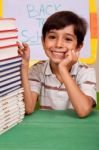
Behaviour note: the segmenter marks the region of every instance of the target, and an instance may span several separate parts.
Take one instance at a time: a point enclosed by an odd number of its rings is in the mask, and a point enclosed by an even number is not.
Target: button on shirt
[[[40,108],[43,109],[50,109],[61,110],[65,110],[69,108],[73,108],[73,107],[69,98],[66,90],[64,84],[60,83],[60,82],[52,72],[50,66],[50,61],[48,60],[46,61],[41,61],[31,67],[29,71],[29,82],[31,90],[32,91],[38,93],[39,95],[38,99],[40,103]],[[85,64],[83,64],[79,62],[77,62],[77,63],[73,65],[71,70],[70,74],[80,88],[85,94],[92,97],[95,102],[96,102],[96,74],[94,68],[90,68]],[[72,89],[72,84],[71,87]]]

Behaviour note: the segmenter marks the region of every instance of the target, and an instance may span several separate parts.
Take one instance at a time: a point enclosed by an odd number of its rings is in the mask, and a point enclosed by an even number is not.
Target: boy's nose
[[[63,45],[63,40],[61,39],[57,39],[56,42],[56,47],[60,48],[63,47],[64,43]]]

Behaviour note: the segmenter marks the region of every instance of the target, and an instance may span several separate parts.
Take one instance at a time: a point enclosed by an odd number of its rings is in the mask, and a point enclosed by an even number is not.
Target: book
[[[0,39],[0,49],[1,49],[7,46],[16,45],[16,44],[18,40],[18,36],[14,37],[4,38]]]
[[[8,89],[1,92],[0,93],[0,97],[1,97],[5,96],[11,92],[12,92],[22,87],[19,85],[14,86],[16,87],[12,87]]]
[[[17,43],[18,39],[18,31],[16,27],[16,19],[12,18],[0,18],[0,60],[9,58],[18,56],[18,47]]]
[[[13,123],[2,130],[0,127],[0,135],[7,131],[18,124],[16,121],[15,123]]]
[[[21,96],[19,95],[24,92],[23,88],[21,88],[23,87],[19,88],[16,90],[12,92],[11,92],[8,94],[2,97],[0,97],[0,100],[5,100],[9,98],[10,99],[12,99],[13,96],[19,96],[17,95]]]
[[[0,110],[0,119],[4,117],[9,116],[13,113],[18,112],[20,115],[24,113],[25,111],[25,107],[24,103],[20,104],[23,106],[20,106],[16,105],[18,104],[14,105],[8,107],[7,105],[7,107]]]
[[[9,58],[18,56],[18,48],[17,44],[13,45],[5,46],[1,48],[0,49],[0,60],[3,60]]]
[[[12,78],[16,77],[20,75],[20,72],[15,72],[12,74],[10,74],[0,77],[0,82],[4,81],[9,80]]]
[[[19,66],[20,68],[21,64],[21,61],[17,61],[17,62],[4,65],[0,66],[0,72],[14,68]]]
[[[0,61],[0,67],[3,65],[8,65],[6,64],[14,63],[18,61],[22,61],[22,57],[18,56],[17,57],[13,57],[1,60]]]
[[[21,77],[21,72],[22,58],[18,56],[18,47],[17,43],[18,39],[18,30],[17,30],[15,22],[16,20],[12,18],[0,18],[0,134],[4,133],[6,131],[16,125],[17,123],[21,122],[24,117],[25,111],[25,106],[23,100],[23,91]]]
[[[0,119],[5,118],[17,112],[20,116],[21,115],[24,114],[24,110],[26,109],[21,109],[21,112],[20,110],[17,106],[16,108],[12,107],[14,108],[12,109],[6,113],[3,111],[0,113]]]
[[[14,82],[19,81],[21,81],[21,77],[19,76],[15,76],[17,77],[12,78],[9,80],[5,80],[1,82],[0,83],[0,88],[4,87],[5,86],[9,85]]]
[[[14,18],[6,18],[0,17],[0,31],[5,30],[12,30],[16,29],[16,19]]]
[[[18,30],[16,29],[12,30],[1,30],[0,33],[0,39],[2,39],[12,37],[17,37],[18,35]]]
[[[20,120],[20,119],[24,117],[25,116],[19,116],[19,114],[15,115],[11,115],[13,116],[7,118],[6,119],[1,121],[0,124],[4,124],[9,125],[7,124],[12,124],[13,121],[16,122]],[[3,127],[3,126],[2,125],[2,127]]]
[[[18,66],[16,67],[2,71],[0,71],[0,78],[5,76],[8,75],[12,74],[16,72],[20,72],[20,66]]]
[[[0,100],[0,107],[2,105],[6,105],[13,102],[14,101],[18,100],[18,102],[23,99],[23,93],[21,93],[16,95],[3,99],[5,98],[3,97],[1,97]]]
[[[10,90],[9,89],[14,87],[18,85],[21,85],[21,80],[20,79],[15,81],[14,81],[8,84],[6,84],[2,86],[0,86],[0,93],[1,93],[6,90]]]

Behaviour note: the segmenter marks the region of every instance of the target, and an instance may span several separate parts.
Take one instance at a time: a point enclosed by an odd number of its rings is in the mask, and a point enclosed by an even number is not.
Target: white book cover
[[[3,104],[10,103],[14,100],[16,100],[20,101],[20,99],[23,99],[23,93],[20,93],[18,94],[7,98],[6,96],[5,100],[2,96],[0,99],[0,104]]]
[[[18,109],[14,110],[12,111],[14,112],[10,112],[3,114],[5,115],[0,116],[0,122],[1,122],[6,119],[13,116],[13,115],[17,115],[15,114],[19,115],[19,113]]]
[[[0,135],[4,133],[18,124],[19,123],[14,122],[16,123],[13,122],[11,125],[4,129],[1,129],[0,127]]]
[[[20,112],[18,111],[14,111],[11,113],[0,116],[0,125],[4,123],[4,122],[10,118],[11,118],[16,115],[18,115],[19,119],[25,116],[25,110],[24,110]]]
[[[9,103],[16,100],[16,101],[21,102],[22,99],[24,98],[23,93],[23,92],[16,95],[9,97],[5,97],[5,96],[1,97],[0,98],[0,104],[4,104]],[[6,98],[4,99],[3,97],[4,97]],[[12,93],[11,91],[10,93]],[[13,90],[13,92],[14,92],[14,91]]]
[[[4,127],[0,127],[0,134],[4,133],[5,132],[13,127],[22,121],[24,117],[20,119],[15,119],[12,121],[11,121],[3,126]]]
[[[2,106],[0,107],[0,111],[4,111],[4,113],[6,113],[13,109],[18,108],[19,108],[16,101],[14,102],[13,100],[13,102],[7,105]]]
[[[13,44],[14,44],[16,45],[11,45],[3,47],[0,47],[0,60],[6,59],[9,58],[18,56],[18,46],[16,44],[16,39],[14,39]]]
[[[17,111],[19,114],[23,114],[25,112],[25,108],[23,106],[21,109],[17,106],[11,106],[10,109],[8,109],[0,110],[0,118],[5,117],[3,116],[9,115]]]
[[[0,39],[0,49],[1,49],[7,46],[14,45],[17,43],[18,39],[18,37],[12,37],[14,38],[10,38]]]
[[[14,106],[16,107],[12,107],[8,110],[0,110],[0,119],[3,115],[4,116],[8,114],[12,114],[14,111],[18,111],[19,110],[18,107]]]
[[[17,106],[19,108],[18,100],[14,100],[10,103],[0,104],[0,110],[5,110],[5,111],[10,109],[10,108],[14,106],[14,107]]]
[[[0,103],[0,110],[4,110],[9,109],[10,106],[18,105],[18,108],[23,107],[22,105],[24,105],[23,98],[24,97],[22,97],[18,99],[16,98],[9,102],[9,101],[4,103]]]
[[[5,123],[9,123],[12,119],[12,122],[15,118],[19,120],[24,117],[24,114],[20,115],[20,114],[16,112],[17,113],[12,113],[11,115],[6,118],[4,117],[5,118],[2,117],[1,121],[0,119],[0,124]]]
[[[20,112],[19,111],[15,111],[10,114],[6,114],[5,116],[1,116],[0,119],[0,124],[6,121],[6,120],[10,120],[8,119],[13,118],[13,116],[18,116],[19,118],[25,114],[20,114]]]
[[[16,19],[14,18],[6,18],[0,17],[0,31],[5,30],[12,30],[16,29]]]
[[[4,130],[8,128],[12,125],[16,123],[19,123],[20,121],[21,120],[25,117],[20,118],[17,116],[14,117],[10,119],[9,117],[9,120],[5,122],[5,124],[1,126],[3,127],[0,127],[0,131]]]
[[[24,108],[20,109],[17,107],[13,109],[5,113],[6,112],[2,111],[0,113],[0,119],[1,119],[8,116],[12,115],[12,114],[17,112],[20,116],[21,115],[25,114],[25,109]]]

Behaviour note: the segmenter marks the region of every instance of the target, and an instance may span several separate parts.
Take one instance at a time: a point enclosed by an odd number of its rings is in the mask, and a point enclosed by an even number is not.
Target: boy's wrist
[[[28,62],[26,63],[27,62],[23,63],[23,61],[21,66],[23,71],[24,69],[27,70],[29,69],[29,63]]]

